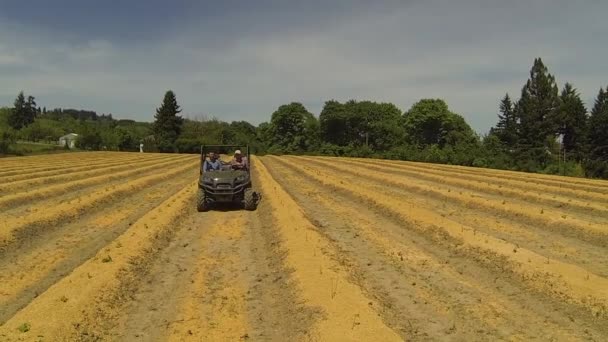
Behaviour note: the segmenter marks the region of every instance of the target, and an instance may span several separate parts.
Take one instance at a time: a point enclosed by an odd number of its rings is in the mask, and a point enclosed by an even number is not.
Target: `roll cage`
[[[240,149],[242,153],[247,159],[249,166],[246,170],[241,170],[246,172],[250,175],[251,164],[250,155],[249,145],[201,145],[199,174],[203,174],[203,166],[206,159],[207,159],[210,152],[214,152],[220,154],[228,154],[232,155],[236,149]],[[222,166],[222,170],[224,170],[223,166],[226,164],[221,160]]]

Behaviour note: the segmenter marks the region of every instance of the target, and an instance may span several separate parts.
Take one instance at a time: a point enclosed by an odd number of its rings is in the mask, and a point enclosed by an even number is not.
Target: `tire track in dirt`
[[[192,183],[141,218],[109,245],[60,281],[43,293],[15,315],[0,328],[0,335],[9,340],[39,337],[49,340],[93,340],[103,337],[104,326],[113,321],[115,309],[131,297],[140,279],[146,272],[147,267],[164,247],[168,245],[175,233],[174,224],[180,221],[191,205],[196,189],[196,184]],[[32,323],[29,332],[22,333],[17,328],[25,322]],[[48,315],[57,310],[61,310],[61,315]]]
[[[379,184],[389,184],[416,194],[420,194],[429,197],[448,203],[459,204],[466,209],[470,209],[488,212],[502,218],[507,218],[511,220],[525,224],[531,224],[572,237],[582,239],[590,243],[603,247],[608,246],[608,231],[604,223],[590,222],[583,217],[572,215],[566,215],[557,210],[544,208],[527,203],[520,203],[512,200],[484,197],[468,192],[453,192],[448,188],[443,187],[439,184],[431,184],[411,178],[397,177],[393,175],[383,175],[382,170],[376,170],[372,175],[367,168],[336,165],[324,160],[300,157],[306,160],[308,164],[316,165],[334,170],[338,170],[344,174],[367,180]],[[603,217],[602,222],[607,220]]]
[[[279,228],[283,246],[288,252],[285,259],[286,265],[294,269],[292,276],[300,294],[305,301],[307,306],[321,309],[322,315],[313,325],[308,338],[314,340],[380,340],[384,341],[401,340],[401,336],[385,324],[371,307],[374,301],[366,297],[358,286],[348,281],[348,272],[327,254],[331,247],[329,243],[304,216],[300,207],[271,176],[261,160],[256,158],[254,170],[259,180],[259,186],[264,196],[263,199],[273,208],[272,212],[274,223]]]
[[[395,222],[376,211],[371,210],[356,200],[339,192],[333,192],[332,196],[326,196],[328,190],[315,181],[271,159],[263,157],[278,182],[291,191],[302,205],[308,216],[313,217],[320,232],[327,235],[341,250],[337,257],[351,267],[352,276],[381,304],[381,312],[385,320],[393,320],[395,326],[406,332],[408,339],[450,339],[463,340],[496,339],[520,339],[547,338],[576,340],[584,323],[578,321],[575,325],[568,316],[547,304],[543,299],[536,298],[514,285],[510,278],[487,270],[468,258],[450,250],[450,246],[442,246],[404,225],[399,221]],[[530,317],[543,317],[531,322]]]
[[[439,229],[446,238],[453,239],[460,249],[477,256],[482,260],[486,260],[492,265],[500,265],[503,271],[511,272],[540,293],[548,293],[558,300],[563,300],[586,309],[593,316],[604,319],[608,316],[608,279],[601,277],[586,269],[573,265],[555,260],[551,260],[541,255],[478,231],[473,227],[454,222],[436,213],[428,208],[418,206],[415,202],[370,195],[378,192],[372,187],[360,182],[357,186],[347,184],[335,175],[335,170],[322,169],[293,163],[293,167],[323,183],[329,189],[337,189],[350,192],[358,198],[377,208],[408,222],[423,232],[427,232]]]
[[[49,228],[24,245],[5,254],[0,261],[0,283],[6,284],[0,294],[0,324],[53,284],[91,257],[127,229],[135,221],[185,186],[187,177],[176,177],[176,179],[154,185],[139,192],[126,195],[122,198],[117,198],[100,211],[81,217],[78,221]],[[109,211],[113,215],[106,215]]]
[[[195,170],[198,161],[166,170],[160,173],[146,176],[105,189],[98,190],[89,194],[85,197],[80,197],[73,203],[69,202],[65,203],[61,203],[52,208],[32,208],[30,215],[23,217],[9,217],[0,223],[0,257],[3,250],[10,244],[36,234],[38,230],[43,229],[49,225],[53,225],[68,219],[73,219],[82,216],[84,212],[110,201],[114,198],[131,192],[138,191],[152,184],[163,181],[176,176],[188,170]]]
[[[201,242],[203,254],[199,252],[190,286],[185,289],[188,295],[177,303],[177,313],[174,320],[168,323],[162,340],[175,341],[192,339],[196,340],[227,341],[237,341],[247,338],[249,329],[246,301],[246,293],[248,286],[241,272],[241,267],[246,261],[241,259],[238,249],[239,241],[243,235],[243,229],[247,222],[244,213],[215,212],[219,219],[212,219],[218,222],[211,224]]]

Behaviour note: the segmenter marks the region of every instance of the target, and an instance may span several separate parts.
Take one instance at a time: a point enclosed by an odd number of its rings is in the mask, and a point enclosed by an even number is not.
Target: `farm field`
[[[226,208],[200,213],[195,210],[199,155],[85,152],[0,159],[0,341],[110,340],[233,341],[568,340],[608,341],[608,182],[604,181],[410,162],[345,158],[281,156],[253,157],[253,186],[264,196],[256,212]]]

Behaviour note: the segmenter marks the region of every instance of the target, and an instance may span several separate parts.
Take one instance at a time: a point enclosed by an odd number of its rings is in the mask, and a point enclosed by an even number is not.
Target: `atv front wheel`
[[[244,190],[244,209],[247,210],[251,211],[256,209],[257,205],[257,194],[253,191],[252,187]]]
[[[206,199],[205,193],[203,189],[199,189],[197,195],[197,208],[198,212],[201,212],[208,211],[210,206]]]

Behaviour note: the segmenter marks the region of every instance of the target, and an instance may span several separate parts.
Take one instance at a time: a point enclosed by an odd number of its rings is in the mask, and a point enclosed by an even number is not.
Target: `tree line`
[[[41,140],[55,140],[64,133],[74,132],[79,134],[78,145],[81,149],[135,151],[142,142],[146,151],[197,153],[201,144],[249,144],[254,153],[323,155],[385,158],[580,176],[608,178],[608,88],[600,89],[592,109],[589,113],[576,88],[568,82],[559,90],[555,78],[538,57],[530,70],[530,76],[522,88],[519,99],[514,99],[508,93],[499,101],[497,122],[487,135],[479,136],[460,115],[451,111],[445,101],[438,99],[421,99],[405,112],[393,104],[352,100],[344,102],[328,100],[317,118],[300,103],[295,102],[279,106],[271,115],[269,121],[255,126],[246,121],[225,122],[217,119],[196,120],[182,117],[175,93],[169,90],[164,96],[151,123],[115,119],[110,115],[99,115],[91,111],[68,109],[47,110],[36,106],[34,97],[19,94],[12,108],[0,110],[0,138],[9,146],[11,137],[34,141]]]

